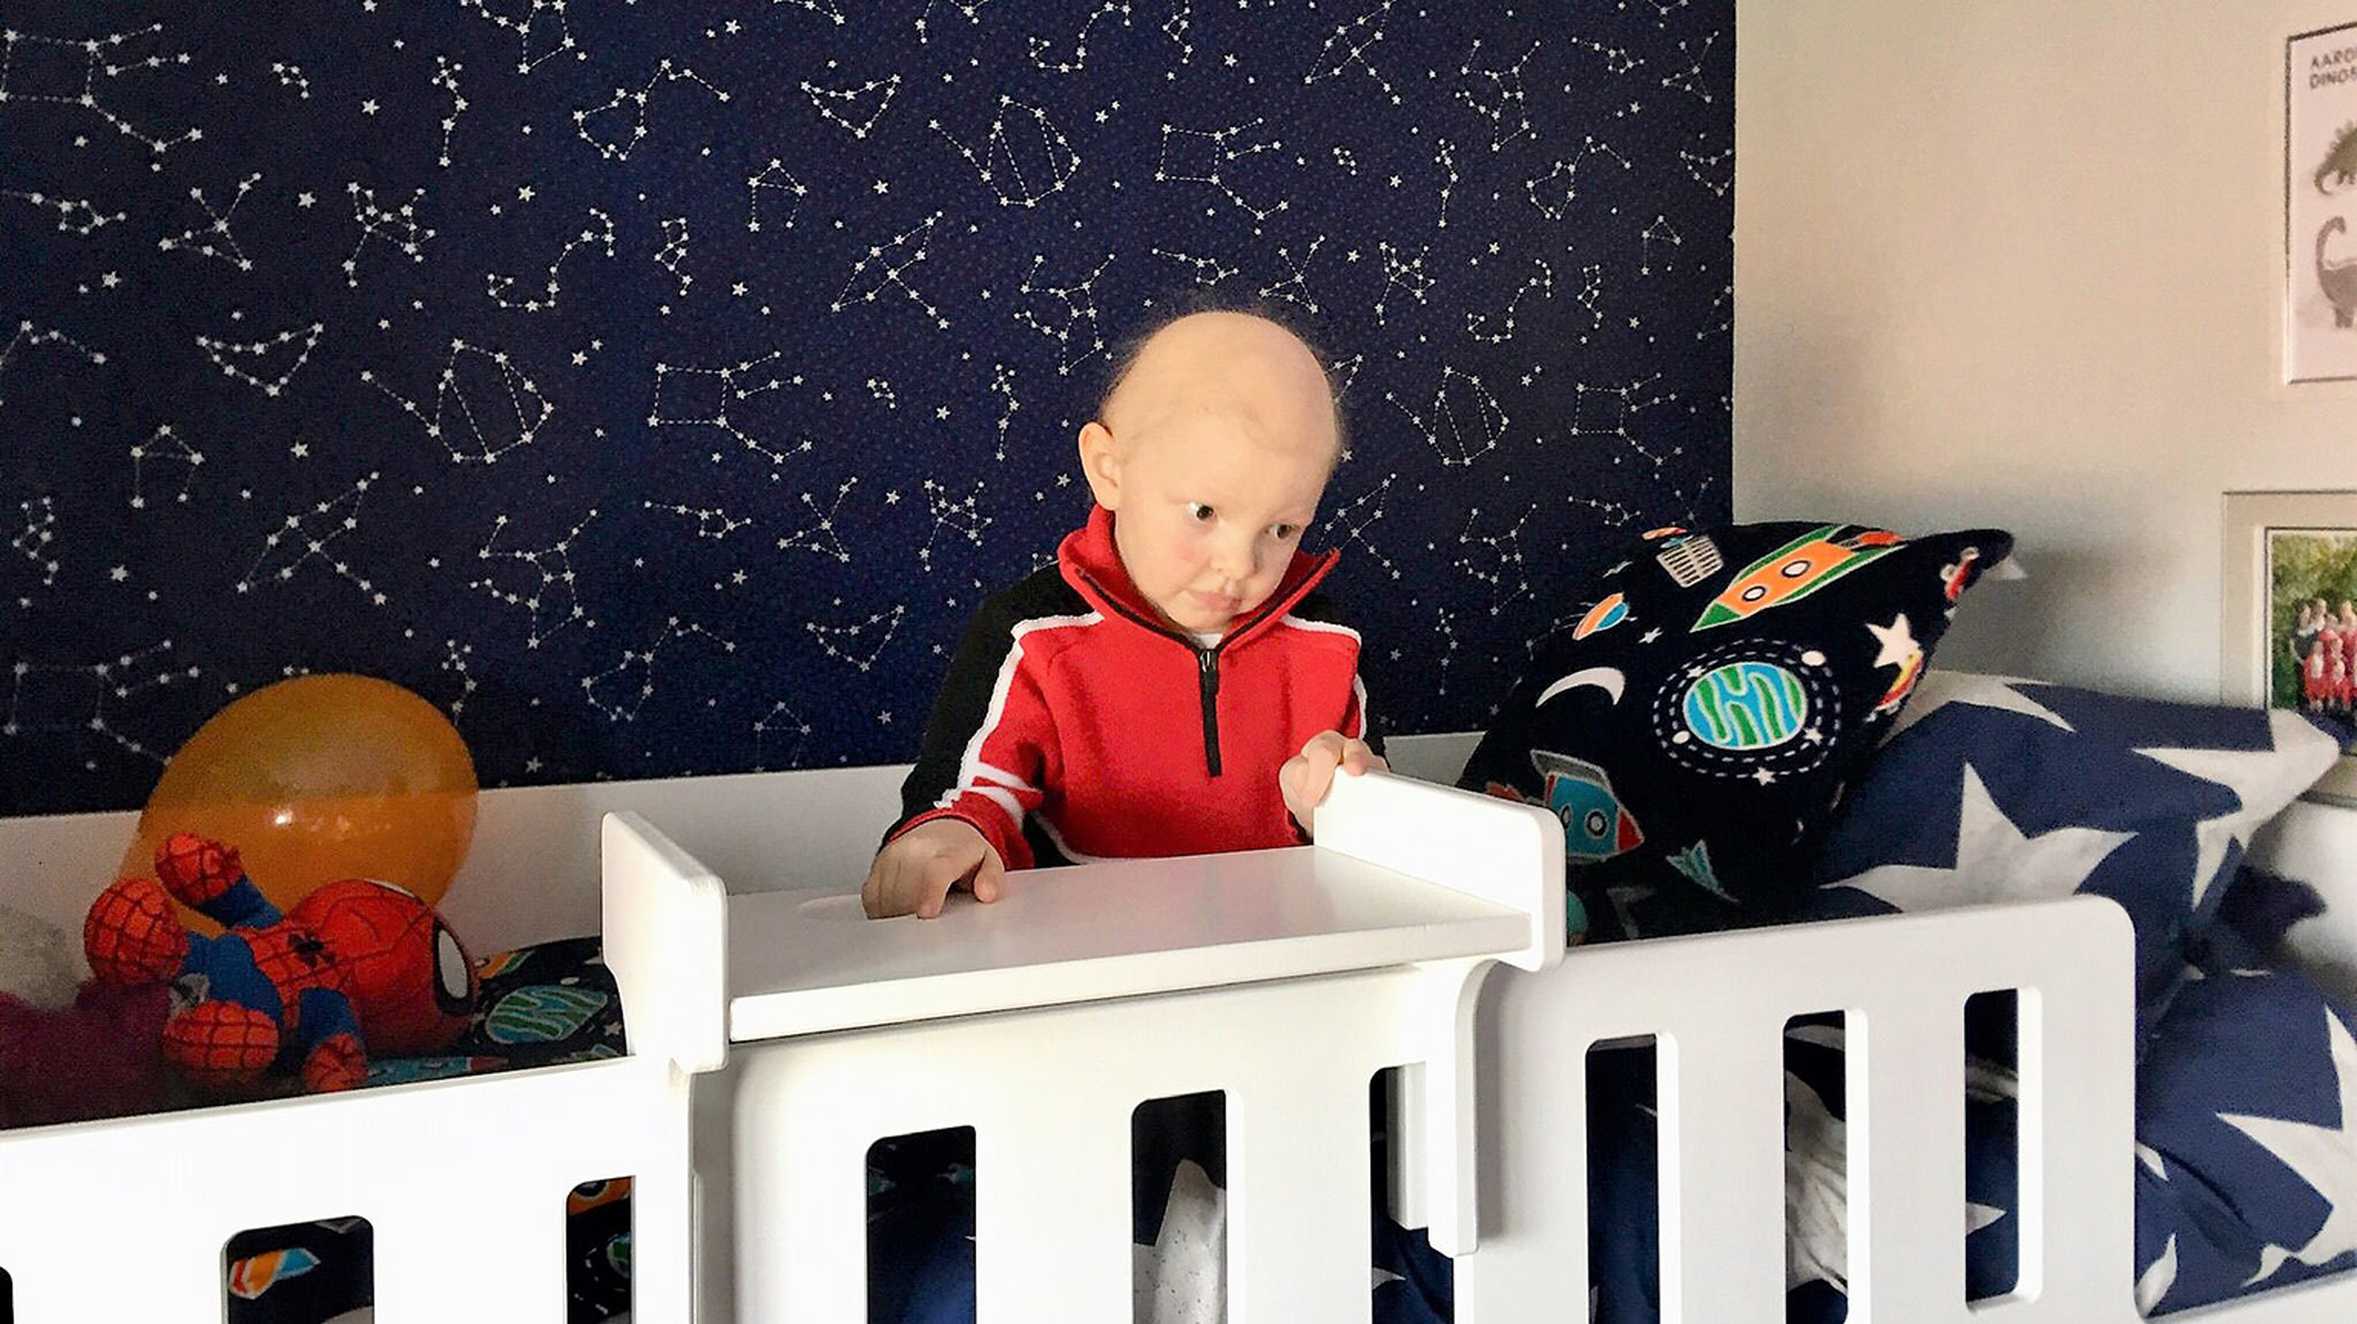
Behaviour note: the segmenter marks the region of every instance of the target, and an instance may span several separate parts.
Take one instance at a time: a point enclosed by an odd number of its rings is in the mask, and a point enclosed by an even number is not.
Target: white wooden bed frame
[[[866,923],[849,895],[894,804],[900,768],[869,768],[486,792],[474,854],[443,910],[478,952],[602,929],[627,1014],[630,1055],[589,1064],[0,1135],[0,1255],[21,1324],[220,1320],[223,1243],[244,1228],[361,1214],[374,1223],[378,1322],[562,1321],[563,1197],[575,1182],[633,1176],[635,1320],[856,1321],[865,1316],[864,1155],[876,1138],[944,1126],[976,1127],[980,1324],[1130,1318],[1129,1124],[1141,1099],[1224,1089],[1229,1129],[1228,1310],[1242,1324],[1365,1320],[1369,1314],[1366,1092],[1371,1072],[1395,1066],[1391,1211],[1457,1259],[1457,1318],[1467,1324],[1577,1318],[1588,1278],[1584,1066],[1590,1045],[1638,1034],[1660,1039],[1661,1286],[1665,1324],[1781,1321],[1784,1311],[1782,1026],[1796,1013],[1847,1012],[1851,1318],[1866,1324],[2125,1324],[2133,1319],[2130,943],[2121,912],[2092,899],[1584,949],[1566,961],[1555,822],[1541,811],[1384,776],[1341,785],[1313,848],[1025,874],[997,906],[956,905],[942,920]],[[1996,1303],[1963,1301],[1963,1001],[1973,992],[2023,989],[2020,1289]],[[14,904],[74,930],[129,833],[130,814],[7,821]],[[2295,872],[2346,877],[2357,854],[2357,810],[2300,804],[2263,847]],[[2357,1275],[2177,1316],[2251,1324],[2357,1319]],[[1446,780],[1469,737],[1395,740],[1401,771]]]

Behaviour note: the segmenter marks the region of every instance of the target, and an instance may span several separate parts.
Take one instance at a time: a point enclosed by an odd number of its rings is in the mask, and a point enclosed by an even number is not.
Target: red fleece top
[[[1358,678],[1359,637],[1315,590],[1339,560],[1339,553],[1296,554],[1277,590],[1210,647],[1164,624],[1135,588],[1114,547],[1112,514],[1101,507],[1059,546],[1058,564],[989,599],[975,616],[943,682],[919,760],[903,787],[904,815],[885,840],[933,818],[954,816],[978,828],[1011,870],[1112,857],[1170,856],[1287,846],[1302,842],[1278,787],[1278,768],[1321,730],[1367,739],[1365,692]]]

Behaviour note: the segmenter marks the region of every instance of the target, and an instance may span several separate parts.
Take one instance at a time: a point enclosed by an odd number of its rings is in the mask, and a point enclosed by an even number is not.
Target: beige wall
[[[2357,18],[2354,0],[1741,0],[1738,15],[1734,508],[1741,519],[1834,515],[1922,529],[1991,523],[2014,529],[2030,580],[1978,588],[1940,655],[1943,663],[2206,699],[2217,694],[2221,493],[2232,489],[2357,487],[2357,384],[2281,385],[2283,38]]]

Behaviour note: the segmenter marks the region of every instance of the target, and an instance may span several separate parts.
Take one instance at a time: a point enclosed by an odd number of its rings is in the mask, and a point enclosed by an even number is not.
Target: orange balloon
[[[212,717],[175,755],[152,792],[122,866],[124,875],[153,876],[156,845],[176,832],[196,832],[238,848],[252,880],[282,911],[326,883],[351,876],[399,884],[434,906],[446,892],[471,842],[478,785],[469,750],[443,714],[413,692],[380,679],[340,674],[287,679],[239,699]]]

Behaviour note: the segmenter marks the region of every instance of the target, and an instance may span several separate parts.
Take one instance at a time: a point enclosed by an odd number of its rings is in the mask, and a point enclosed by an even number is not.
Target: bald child
[[[1156,329],[1119,363],[1097,416],[1078,431],[1079,462],[1097,503],[1087,524],[1061,541],[1057,563],[986,601],[970,625],[945,679],[916,765],[903,787],[904,815],[887,836],[862,890],[869,916],[938,915],[951,888],[964,887],[983,903],[998,899],[1005,871],[1113,858],[1209,853],[1297,845],[1313,837],[1315,812],[1336,773],[1383,766],[1368,733],[1357,636],[1317,591],[1339,556],[1300,550],[1340,452],[1340,418],[1320,359],[1278,323],[1248,313],[1219,311],[1185,315]]]

